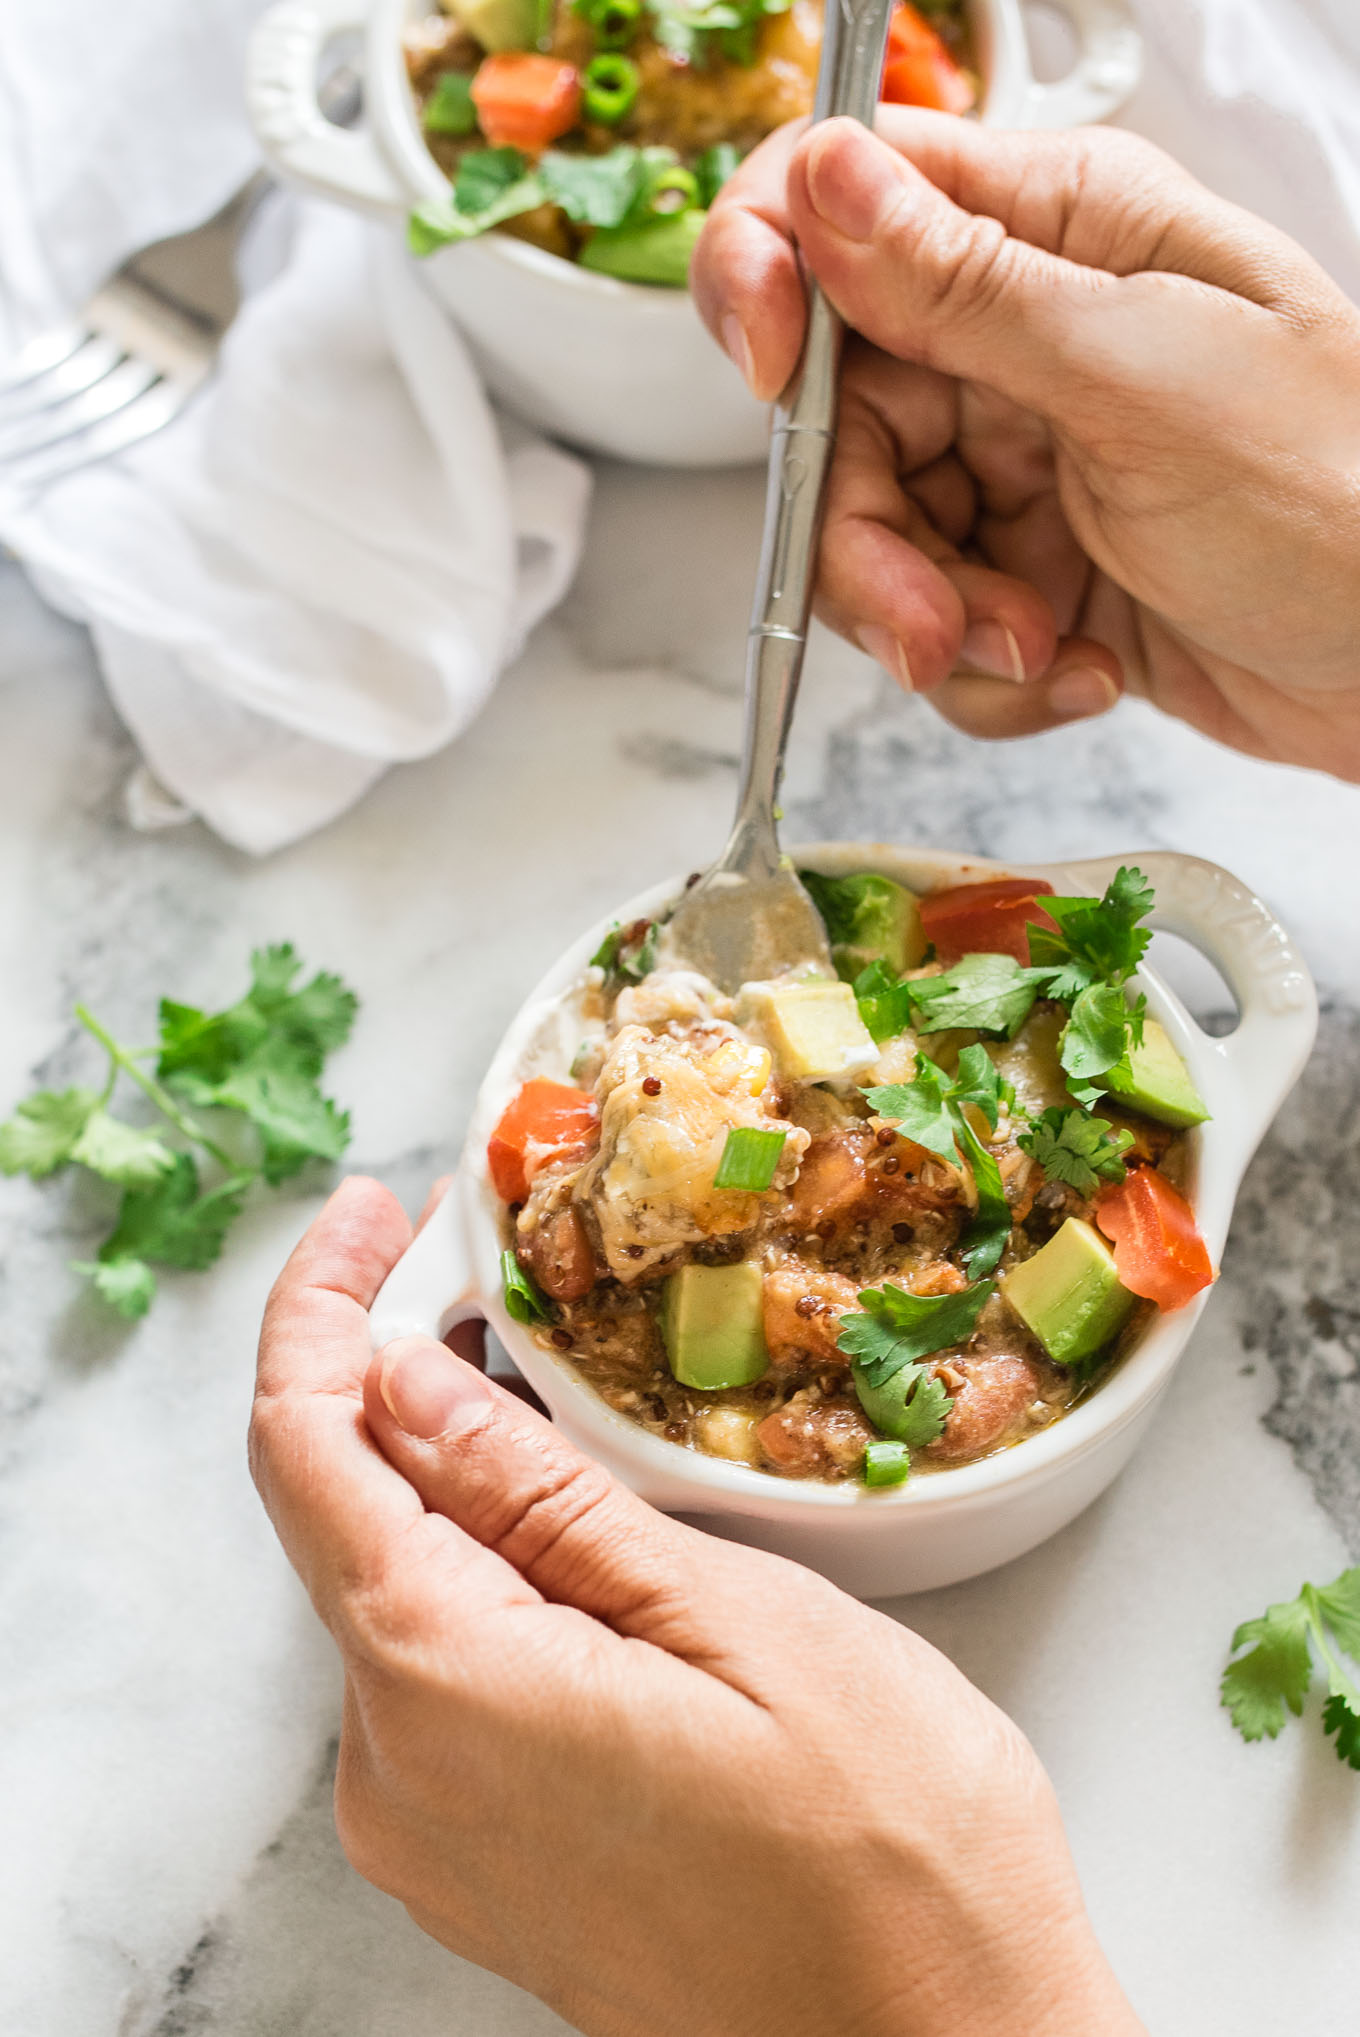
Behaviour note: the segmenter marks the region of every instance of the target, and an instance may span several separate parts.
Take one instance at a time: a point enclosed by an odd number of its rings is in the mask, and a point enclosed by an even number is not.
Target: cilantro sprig
[[[1328,1692],[1322,1714],[1323,1731],[1334,1739],[1337,1758],[1360,1771],[1360,1566],[1347,1569],[1329,1585],[1318,1587],[1306,1582],[1295,1599],[1270,1605],[1263,1616],[1240,1624],[1232,1639],[1231,1651],[1249,1650],[1229,1663],[1221,1678],[1220,1697],[1238,1731],[1248,1743],[1278,1736],[1286,1722],[1286,1710],[1299,1717],[1314,1676],[1314,1651],[1326,1676]],[[1356,1667],[1348,1670],[1345,1657]]]
[[[902,1375],[902,1406],[894,1432],[895,1440],[912,1448],[923,1448],[941,1436],[953,1401],[942,1381],[930,1374],[927,1360],[940,1351],[964,1344],[971,1338],[983,1306],[994,1291],[995,1281],[983,1280],[952,1294],[928,1297],[914,1295],[892,1283],[859,1292],[863,1311],[843,1314],[837,1347],[851,1357],[854,1373],[872,1389],[880,1389]]]
[[[998,1164],[965,1115],[966,1105],[977,1109],[994,1132],[1003,1102],[1009,1107],[1015,1097],[983,1046],[975,1044],[960,1052],[956,1077],[952,1077],[923,1051],[918,1051],[913,1080],[864,1090],[870,1109],[888,1122],[895,1123],[905,1136],[955,1165],[968,1166],[978,1197],[977,1211],[960,1244],[965,1266],[974,1279],[991,1272],[999,1261],[1011,1229],[1010,1213]]]
[[[137,1050],[118,1042],[82,1003],[74,1015],[107,1056],[103,1087],[37,1091],[0,1128],[0,1172],[42,1179],[77,1165],[123,1191],[116,1219],[95,1260],[76,1264],[106,1301],[128,1320],[144,1316],[156,1293],[155,1264],[197,1271],[215,1262],[256,1178],[277,1186],[315,1158],[333,1162],[349,1143],[349,1117],[320,1091],[325,1056],[348,1038],[358,1001],[337,976],[321,971],[299,987],[302,964],[290,944],[255,951],[249,988],[238,1002],[216,1013],[163,999],[157,1046]],[[112,1109],[120,1083],[134,1085],[157,1115],[151,1125],[131,1123]],[[204,1166],[216,1177],[204,1184]]]
[[[1018,1135],[1017,1145],[1039,1163],[1048,1179],[1068,1184],[1081,1196],[1092,1196],[1103,1183],[1121,1181],[1127,1172],[1123,1156],[1134,1143],[1134,1135],[1124,1127],[1116,1131],[1109,1121],[1091,1115],[1079,1108],[1051,1107],[1030,1122],[1029,1128]]]
[[[1060,1060],[1073,1098],[1089,1108],[1104,1091],[1097,1078],[1124,1062],[1130,1045],[1141,1045],[1147,1001],[1142,996],[1130,1005],[1124,987],[1142,960],[1151,938],[1150,930],[1140,925],[1154,906],[1154,893],[1139,869],[1121,866],[1102,897],[1044,897],[1043,910],[1058,923],[1056,932],[1033,923],[1029,931],[1031,964],[1046,974],[1045,994],[1067,1004],[1070,1014],[1060,1040]]]
[[[910,993],[917,1031],[926,1034],[951,1029],[970,1029],[1012,1039],[1023,1024],[1049,975],[1047,970],[1023,967],[1012,956],[982,952],[965,956],[951,968],[933,976],[922,977],[902,986]]]

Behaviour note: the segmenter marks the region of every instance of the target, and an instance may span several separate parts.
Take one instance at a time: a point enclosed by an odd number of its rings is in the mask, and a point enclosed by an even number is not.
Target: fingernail
[[[805,163],[809,198],[818,215],[834,230],[854,241],[865,242],[872,238],[889,203],[903,192],[902,180],[894,174],[891,160],[866,131],[840,122],[832,131],[814,138]]]
[[[886,670],[904,690],[909,692],[914,690],[914,682],[905,651],[899,640],[884,626],[866,625],[856,630],[856,641],[866,654]]]
[[[740,320],[735,313],[729,312],[720,319],[720,332],[723,346],[747,383],[753,382],[753,357],[748,340]]]
[[[980,620],[969,625],[961,646],[961,662],[982,673],[1007,679],[1021,685],[1025,679],[1024,665],[1017,639],[1008,627],[996,620]]]
[[[1119,698],[1119,689],[1109,675],[1094,669],[1081,668],[1065,672],[1051,681],[1047,688],[1047,700],[1052,712],[1065,719],[1086,718],[1104,713],[1114,706]]]
[[[395,1340],[384,1348],[379,1380],[381,1396],[393,1418],[408,1434],[425,1441],[477,1427],[491,1409],[494,1397],[486,1379],[438,1343],[423,1337],[408,1337]]]

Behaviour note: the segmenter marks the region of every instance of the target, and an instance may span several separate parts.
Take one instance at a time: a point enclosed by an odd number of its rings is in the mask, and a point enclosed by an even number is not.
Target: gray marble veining
[[[1339,1566],[1360,1538],[1357,1432],[1360,960],[1354,935],[1360,792],[1232,756],[1132,704],[1101,724],[994,751],[973,745],[894,692],[854,652],[817,637],[789,764],[787,835],[896,837],[1028,860],[1171,845],[1222,861],[1270,897],[1301,938],[1328,999],[1317,1059],[1251,1170],[1221,1283],[1148,1446],[1113,1491],[1061,1537],[1001,1574],[897,1607],[1019,1717],[1054,1773],[1099,1929],[1156,2037],[1343,2028],[1354,2007],[1350,1949],[1360,1886],[1360,1799],[1309,1720],[1272,1749],[1242,1748],[1215,1707],[1215,1681],[1235,1621]],[[0,1799],[6,1803],[0,2030],[12,2037],[534,2037],[561,2026],[516,1991],[445,1956],[345,1866],[329,1820],[327,1754],[338,1721],[335,1663],[262,1521],[241,1453],[254,1333],[266,1287],[325,1185],[310,1180],[251,1208],[219,1269],[172,1278],[144,1326],[111,1327],[70,1274],[103,1212],[59,1185],[0,1184]],[[354,1112],[353,1162],[388,1179],[411,1208],[452,1156],[481,1070],[516,1002],[570,934],[642,884],[705,862],[725,833],[739,733],[741,648],[759,515],[759,476],[665,476],[603,468],[582,579],[459,745],[389,778],[326,835],[258,865],[192,828],[141,838],[123,824],[120,791],[132,755],[100,692],[83,637],[44,610],[12,567],[0,578],[0,1108],[40,1079],[72,1080],[89,1066],[68,1014],[75,995],[137,1037],[161,992],[218,1000],[235,994],[250,945],[283,937],[356,982],[365,1008],[333,1081]],[[1208,1015],[1219,993],[1201,976],[1186,993]]]

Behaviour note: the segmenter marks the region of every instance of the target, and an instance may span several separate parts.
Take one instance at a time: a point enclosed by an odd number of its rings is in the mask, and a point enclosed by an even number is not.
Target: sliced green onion
[[[512,1320],[522,1324],[531,1324],[550,1320],[545,1299],[535,1283],[521,1265],[514,1251],[507,1248],[501,1253],[501,1269],[504,1305]]]
[[[478,125],[476,108],[471,95],[472,76],[463,73],[445,72],[438,77],[435,88],[423,110],[423,126],[427,133],[462,137],[475,133]]]
[[[593,58],[582,74],[584,112],[588,118],[610,126],[617,124],[630,112],[638,96],[640,77],[637,66],[627,57],[616,53],[601,53]]]
[[[587,4],[578,10],[584,13],[590,24],[597,48],[606,51],[625,49],[634,39],[639,29],[641,13],[641,0],[587,0]]]
[[[638,223],[647,218],[657,220],[669,218],[699,205],[699,185],[694,173],[680,165],[661,167],[650,180],[637,207]]]
[[[781,1130],[768,1130],[752,1127],[738,1127],[729,1130],[723,1154],[713,1183],[716,1188],[760,1192],[770,1187],[776,1173],[787,1133]]]
[[[699,183],[700,201],[705,208],[711,205],[718,192],[735,171],[741,159],[739,150],[732,143],[723,142],[712,145],[701,152],[693,165]]]
[[[878,1440],[867,1444],[864,1461],[864,1483],[870,1487],[885,1487],[899,1485],[906,1481],[910,1472],[910,1451],[908,1445],[898,1441]]]

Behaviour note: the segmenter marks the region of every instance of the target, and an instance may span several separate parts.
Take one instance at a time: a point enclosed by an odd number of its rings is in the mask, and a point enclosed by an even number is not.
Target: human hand
[[[1245,752],[1360,778],[1360,314],[1290,239],[1209,193],[1151,145],[1111,129],[1058,134],[1003,134],[943,114],[883,107],[876,139],[849,120],[780,131],[752,154],[718,197],[695,257],[691,283],[703,316],[764,399],[790,377],[801,345],[805,305],[793,242],[851,328],[821,557],[818,612],[971,734],[1014,737],[1111,706],[1122,686]]]
[[[418,1924],[448,1947],[530,1989],[583,2031],[623,2037],[825,2037],[828,2030],[939,2037],[1115,2037],[1138,2031],[1087,1924],[1050,1786],[1021,1734],[925,1641],[786,1561],[719,1541],[658,1515],[576,1451],[544,1420],[430,1339],[402,1338],[370,1362],[366,1308],[411,1234],[398,1204],[376,1182],[347,1181],[294,1252],[272,1295],[263,1329],[251,1440],[254,1475],[285,1547],[343,1653],[347,1681],[335,1810],[343,1845],[360,1872],[405,1903]]]

